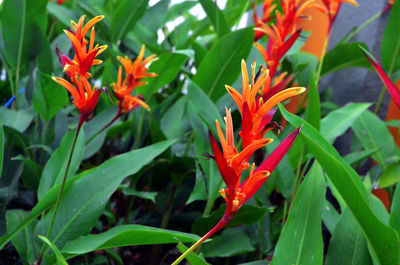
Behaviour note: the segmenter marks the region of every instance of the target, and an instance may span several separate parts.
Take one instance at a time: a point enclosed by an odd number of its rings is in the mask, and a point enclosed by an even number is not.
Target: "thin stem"
[[[305,150],[305,149],[304,145],[301,150],[299,161],[297,168],[296,175],[295,184],[293,192],[290,203],[290,205],[293,201],[295,196],[299,185],[301,173],[301,167],[304,154]]]
[[[114,123],[118,118],[122,116],[122,114],[119,110],[118,112],[114,118],[106,125],[100,130],[88,139],[86,143],[87,144],[89,143],[100,134],[106,129]]]
[[[140,113],[139,123],[136,136],[135,143],[135,149],[139,148],[140,144],[141,137],[143,126],[144,112],[143,108],[141,108]]]
[[[194,132],[192,131],[188,139],[188,141],[186,147],[184,151],[183,156],[187,156],[188,152],[190,151],[191,143],[193,142],[194,138]]]
[[[81,115],[77,129],[75,135],[71,149],[69,156],[68,161],[65,172],[63,178],[59,193],[56,201],[55,210],[52,217],[46,236],[48,238],[50,238],[55,221],[56,217],[62,197],[69,169],[71,163],[74,150],[76,143],[77,138],[83,123],[85,120],[83,116]],[[46,248],[46,244],[43,244],[40,255],[36,263],[34,264],[39,265],[40,265],[43,256]]]
[[[364,23],[358,27],[353,31],[346,37],[342,40],[343,43],[347,43],[349,41],[354,37],[361,31],[365,28],[371,23],[377,19],[381,16],[382,12],[379,12],[377,13],[366,21]]]
[[[51,37],[55,29],[56,24],[57,20],[57,18],[54,18],[52,22],[51,26],[48,33],[48,39],[50,40]]]
[[[207,239],[217,232],[218,231],[228,223],[232,217],[223,217],[216,226],[212,229],[200,239],[195,243],[173,262],[171,265],[176,265],[180,263],[182,261],[191,253],[197,248]]]
[[[316,86],[318,87],[318,85],[320,78],[321,73],[324,59],[327,49],[329,41],[329,39],[330,35],[328,34],[325,39],[323,45],[323,47],[320,60],[318,67],[316,76],[315,81]]]

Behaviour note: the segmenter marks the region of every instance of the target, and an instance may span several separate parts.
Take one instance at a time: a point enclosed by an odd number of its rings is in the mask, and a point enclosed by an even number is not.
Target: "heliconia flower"
[[[133,90],[139,86],[145,85],[148,82],[142,81],[142,78],[149,77],[154,77],[158,75],[154,73],[148,73],[148,67],[150,63],[157,59],[155,55],[151,55],[144,59],[145,45],[143,45],[137,58],[133,62],[127,57],[123,58],[118,56],[118,59],[121,63],[123,67],[125,72],[125,77],[122,81],[122,67],[120,66],[118,70],[118,77],[117,82],[111,85],[115,96],[118,100],[118,104],[120,108],[120,113],[126,113],[130,111],[139,106],[142,106],[147,110],[151,109],[144,101],[143,97],[137,96],[133,96],[130,94]]]
[[[395,0],[389,0],[387,4],[383,10],[381,14],[385,14],[386,13],[391,9],[395,2]]]
[[[78,23],[71,21],[72,29],[63,30],[71,41],[75,52],[75,56],[72,60],[65,55],[61,53],[58,49],[56,51],[59,58],[61,64],[67,74],[71,80],[75,77],[77,73],[88,78],[92,75],[88,72],[91,66],[100,64],[103,62],[100,60],[95,58],[104,51],[107,47],[107,45],[98,46],[98,44],[94,45],[95,38],[95,34],[94,25],[98,22],[104,18],[104,16],[97,16],[90,20],[84,25],[85,16],[84,15],[79,19]],[[85,37],[90,29],[90,38],[88,42]]]
[[[254,17],[256,28],[255,27],[256,35],[255,40],[265,35],[269,36],[266,48],[256,42],[254,45],[262,55],[267,65],[269,72],[269,76],[265,79],[265,83],[263,89],[264,99],[266,100],[275,94],[287,87],[294,77],[283,73],[276,77],[275,76],[277,70],[283,57],[300,36],[302,30],[298,28],[298,23],[303,19],[310,19],[303,14],[305,10],[310,7],[315,6],[314,1],[308,0],[304,1],[294,0],[281,0],[282,12],[278,10],[275,11],[276,17],[276,22],[272,22],[271,13],[276,7],[271,0],[266,0],[264,3],[264,11],[263,18],[259,19],[256,14]]]
[[[328,35],[329,35],[333,25],[334,21],[335,21],[342,3],[346,2],[353,5],[358,7],[359,6],[356,0],[322,0],[323,5],[315,5],[316,7],[326,14],[327,14],[329,21],[328,31]]]
[[[180,256],[172,265],[177,265],[190,253],[210,237],[229,223],[229,222],[237,212],[257,191],[265,182],[292,145],[301,130],[301,127],[290,133],[267,158],[256,168],[253,162],[251,166],[248,162],[255,151],[263,147],[272,141],[272,139],[264,138],[265,133],[276,126],[271,123],[272,118],[275,112],[273,108],[280,102],[290,97],[304,92],[306,88],[295,88],[287,89],[275,95],[264,102],[263,97],[259,93],[268,75],[268,71],[261,67],[260,74],[255,74],[255,62],[252,66],[252,71],[250,84],[245,62],[242,59],[242,94],[230,86],[225,86],[238,106],[241,113],[242,123],[242,130],[238,133],[242,139],[242,149],[240,152],[235,145],[233,126],[231,114],[231,110],[226,108],[225,127],[226,125],[225,137],[217,120],[216,123],[217,132],[222,146],[222,152],[217,142],[209,129],[209,137],[213,155],[207,154],[208,157],[215,159],[218,169],[227,188],[219,191],[227,204],[224,214],[220,221],[207,233]],[[250,168],[249,176],[241,183],[241,176],[242,172]]]
[[[83,76],[78,73],[74,80],[74,85],[62,78],[58,77],[52,77],[54,81],[58,83],[67,89],[73,97],[75,106],[78,108],[84,120],[88,118],[93,111],[96,106],[102,90],[97,89],[96,86],[92,88],[88,80]]]
[[[249,79],[246,64],[243,59],[241,64],[242,72],[242,95],[235,89],[227,85],[226,88],[236,103],[242,116],[242,131],[239,133],[243,141],[243,148],[246,148],[253,141],[263,139],[263,138],[267,131],[271,129],[269,125],[273,115],[270,115],[273,107],[275,107],[278,103],[296,95],[303,93],[306,89],[303,87],[295,87],[283,90],[273,95],[269,98],[265,100],[263,96],[258,93],[263,90],[263,86],[268,78],[269,72],[263,67],[258,77],[255,74],[255,64],[252,65],[251,84],[249,84]],[[217,123],[217,129],[220,127]]]
[[[382,67],[379,63],[373,56],[371,53],[361,46],[359,44],[359,46],[366,57],[371,64],[374,68],[387,88],[394,101],[399,108],[400,106],[400,91],[390,79],[385,72]]]

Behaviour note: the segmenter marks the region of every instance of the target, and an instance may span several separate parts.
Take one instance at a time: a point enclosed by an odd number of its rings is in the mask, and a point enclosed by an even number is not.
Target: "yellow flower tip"
[[[343,2],[346,2],[353,5],[357,7],[359,7],[359,3],[358,5],[357,1],[353,0],[343,0]]]
[[[59,79],[61,78],[54,76],[52,76],[52,78],[55,82],[59,82]]]
[[[93,18],[93,19],[97,21],[97,22],[102,20],[105,16],[103,15],[99,15]]]
[[[306,91],[306,88],[304,87],[294,87],[294,88],[296,91],[296,93],[300,94]]]
[[[239,204],[239,200],[233,200],[232,203],[234,207],[237,207]]]

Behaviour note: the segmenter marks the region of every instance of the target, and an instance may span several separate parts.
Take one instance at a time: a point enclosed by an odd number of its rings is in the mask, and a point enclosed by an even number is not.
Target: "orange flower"
[[[283,90],[264,102],[263,97],[258,94],[268,75],[268,71],[262,68],[261,73],[258,77],[255,74],[255,63],[252,67],[251,83],[249,85],[249,78],[245,62],[242,59],[242,94],[230,86],[226,86],[227,90],[233,98],[237,105],[241,114],[242,122],[242,127],[239,133],[242,140],[242,149],[240,152],[235,145],[231,110],[226,109],[225,125],[226,124],[225,137],[217,120],[216,127],[222,148],[221,152],[216,141],[210,131],[209,134],[212,148],[217,165],[227,188],[220,190],[221,196],[225,199],[228,205],[224,215],[221,221],[226,224],[247,200],[260,188],[288,150],[298,134],[300,129],[294,131],[280,144],[270,156],[255,169],[255,164],[250,165],[248,162],[255,151],[272,142],[272,139],[264,138],[266,132],[280,126],[271,122],[275,110],[272,110],[277,104],[293,96],[303,93],[306,89],[303,87],[296,87]],[[250,167],[250,174],[241,184],[241,173]]]
[[[59,57],[60,62],[66,73],[67,73],[71,80],[73,80],[77,72],[78,73],[87,78],[91,78],[91,74],[88,71],[92,65],[97,65],[102,63],[102,61],[94,58],[104,51],[107,47],[107,45],[98,46],[98,44],[94,45],[95,38],[95,34],[94,25],[98,22],[104,18],[104,16],[97,16],[92,19],[88,21],[86,25],[83,25],[85,17],[84,15],[79,19],[78,23],[71,21],[72,29],[64,30],[66,34],[71,41],[75,52],[75,56],[72,60],[65,55],[60,52],[57,47],[56,51]],[[88,33],[91,28],[90,38],[89,41],[85,39],[86,34]]]
[[[278,76],[273,80],[281,60],[286,53],[292,46],[300,36],[301,30],[297,29],[298,22],[302,19],[309,19],[303,13],[308,8],[315,5],[312,0],[308,0],[300,2],[300,0],[281,0],[282,11],[276,10],[276,23],[270,23],[272,11],[276,9],[276,7],[271,0],[266,0],[264,3],[264,16],[260,21],[255,14],[256,32],[255,41],[266,34],[269,37],[266,49],[260,44],[254,42],[254,45],[262,55],[270,72],[269,76],[265,79],[265,83],[263,88],[264,100],[268,99],[280,91],[286,88],[292,80],[293,77],[284,73]]]
[[[157,59],[155,55],[151,55],[144,60],[145,45],[143,45],[137,58],[133,62],[127,57],[123,58],[118,56],[118,59],[121,63],[125,71],[125,78],[126,79],[122,80],[122,67],[120,66],[118,70],[118,76],[117,83],[112,84],[113,91],[118,101],[121,113],[126,113],[132,110],[140,105],[149,111],[150,108],[144,101],[142,97],[138,96],[133,96],[130,94],[133,90],[139,86],[147,84],[141,78],[148,77],[154,77],[158,75],[154,73],[148,73],[148,65],[152,62]]]
[[[58,77],[52,77],[54,81],[55,81],[64,87],[70,92],[74,99],[74,104],[79,110],[82,116],[87,119],[94,109],[97,103],[100,96],[101,91],[96,88],[96,85],[92,88],[87,79],[83,76],[78,73],[76,77],[74,78],[74,82],[75,86],[66,80],[62,78]]]

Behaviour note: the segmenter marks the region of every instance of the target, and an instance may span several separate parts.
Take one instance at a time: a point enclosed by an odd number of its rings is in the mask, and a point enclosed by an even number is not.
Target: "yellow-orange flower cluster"
[[[96,85],[92,88],[88,80],[92,76],[89,72],[91,66],[100,64],[102,61],[95,58],[107,48],[107,46],[94,45],[95,35],[94,25],[98,22],[103,19],[104,16],[97,16],[84,25],[85,16],[82,16],[77,23],[71,20],[72,29],[65,30],[65,32],[71,41],[75,52],[74,58],[72,60],[61,52],[57,46],[56,52],[59,57],[59,60],[64,70],[68,76],[71,82],[68,81],[60,77],[53,77],[53,80],[66,88],[71,94],[73,96],[75,105],[79,110],[81,114],[81,120],[87,120],[94,109],[100,96],[101,91],[96,88]],[[91,29],[89,42],[85,37]]]
[[[313,0],[308,0],[303,1],[297,0],[280,0],[282,12],[276,9],[277,8],[275,4],[273,4],[273,0],[264,0],[264,11],[262,19],[259,19],[255,13],[254,19],[256,26],[256,32],[255,41],[265,35],[269,36],[267,46],[265,49],[259,42],[254,44],[262,55],[266,63],[269,70],[269,74],[265,81],[262,92],[265,100],[266,100],[287,87],[292,80],[291,76],[287,77],[287,73],[282,73],[273,80],[282,58],[300,36],[301,30],[298,29],[297,25],[300,20],[308,18],[304,15],[304,11],[308,8],[315,5]],[[272,19],[271,15],[275,10],[276,22],[271,22]]]
[[[134,109],[139,106],[141,106],[148,110],[150,109],[140,96],[132,96],[131,93],[137,87],[147,83],[141,79],[147,77],[154,77],[158,75],[154,73],[148,73],[148,65],[152,62],[157,59],[155,55],[151,55],[144,59],[145,46],[143,45],[137,58],[133,62],[127,57],[118,57],[118,59],[122,65],[124,69],[125,73],[125,77],[122,81],[122,67],[120,66],[118,70],[118,76],[117,83],[112,84],[114,94],[118,100],[118,104],[120,108],[120,113],[126,113]]]

